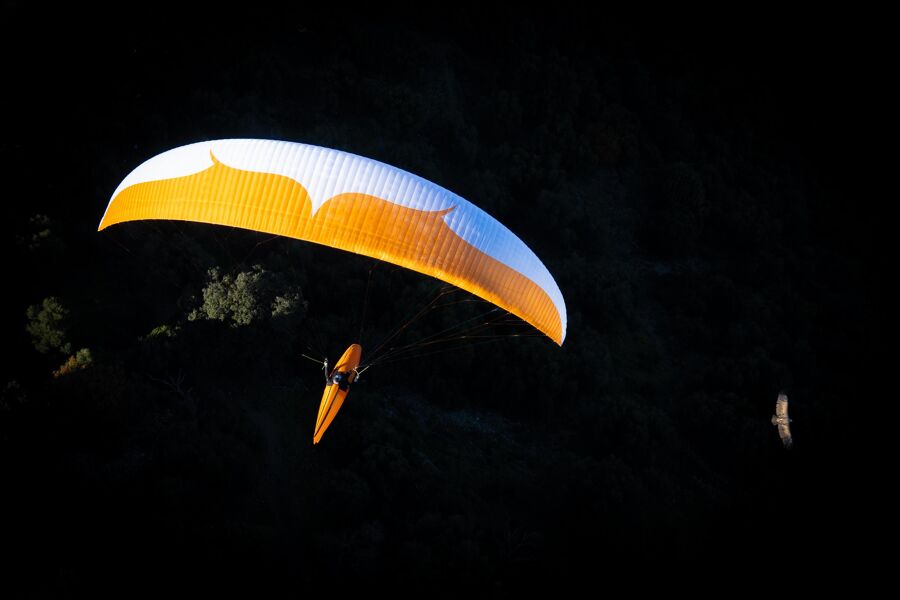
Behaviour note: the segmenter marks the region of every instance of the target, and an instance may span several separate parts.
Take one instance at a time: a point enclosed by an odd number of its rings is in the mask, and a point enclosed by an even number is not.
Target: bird
[[[775,407],[775,414],[771,419],[772,424],[777,427],[778,433],[786,449],[792,449],[793,443],[790,427],[791,420],[788,415],[788,398],[786,394],[782,392],[778,396]]]

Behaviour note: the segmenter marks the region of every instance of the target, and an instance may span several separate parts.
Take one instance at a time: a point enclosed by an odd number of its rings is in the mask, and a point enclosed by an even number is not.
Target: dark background
[[[669,14],[634,19],[457,10],[427,18],[260,11],[226,20],[212,15],[189,21],[178,11],[88,28],[68,24],[87,15],[57,15],[54,26],[14,2],[4,7],[3,250],[5,265],[0,411],[3,542],[14,558],[2,566],[17,589],[38,594],[279,588],[298,596],[310,590],[363,586],[450,596],[463,589],[502,595],[627,577],[628,586],[701,579],[712,570],[764,585],[783,560],[797,573],[796,557],[833,577],[848,573],[860,494],[851,452],[865,437],[865,423],[850,417],[868,396],[880,364],[883,256],[877,247],[880,196],[866,187],[879,160],[859,133],[873,129],[871,89],[873,32],[835,16]],[[226,137],[276,138],[328,146],[382,160],[428,178],[468,198],[507,225],[543,259],[566,298],[570,328],[562,349],[545,338],[509,338],[373,368],[357,386],[321,445],[310,444],[322,374],[299,354],[326,351],[332,361],[360,334],[362,298],[367,296],[363,352],[435,295],[439,283],[330,249],[244,231],[185,223],[137,222],[95,232],[111,192],[134,166],[160,152],[189,142]],[[302,290],[305,309],[288,321],[263,316],[246,325],[187,317],[200,306],[211,267],[231,275],[263,268],[270,285]],[[71,347],[37,352],[25,310],[54,296],[68,313],[59,325]],[[788,391],[796,447],[786,452],[769,420],[778,390]],[[452,307],[404,333],[412,341],[469,313]],[[81,347],[90,350],[91,362],[59,370]]]

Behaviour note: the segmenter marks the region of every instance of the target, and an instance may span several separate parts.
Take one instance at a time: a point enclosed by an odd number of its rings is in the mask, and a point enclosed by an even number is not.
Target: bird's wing
[[[780,417],[788,418],[788,399],[787,395],[783,394],[779,394],[776,404],[775,410],[776,416]]]
[[[779,436],[784,444],[786,448],[791,448],[793,444],[792,440],[792,436],[790,430],[790,425],[787,423],[779,423],[777,428]]]

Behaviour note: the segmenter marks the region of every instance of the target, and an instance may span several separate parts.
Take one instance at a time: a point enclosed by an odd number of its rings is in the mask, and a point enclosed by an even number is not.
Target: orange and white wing
[[[204,222],[261,231],[322,244],[383,260],[441,279],[485,299],[523,319],[561,345],[566,336],[567,314],[562,294],[546,267],[516,235],[475,205],[436,184],[390,165],[341,151],[304,144],[268,140],[236,139],[208,141],[177,148],[151,158],[128,175],[114,192],[98,229],[118,223],[144,219],[168,219]]]

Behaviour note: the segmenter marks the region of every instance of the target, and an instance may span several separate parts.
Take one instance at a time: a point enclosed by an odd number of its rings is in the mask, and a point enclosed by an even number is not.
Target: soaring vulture
[[[788,414],[788,396],[781,392],[778,396],[775,407],[775,414],[771,420],[772,424],[777,427],[778,433],[786,449],[792,449],[793,443],[790,428],[791,419]]]

